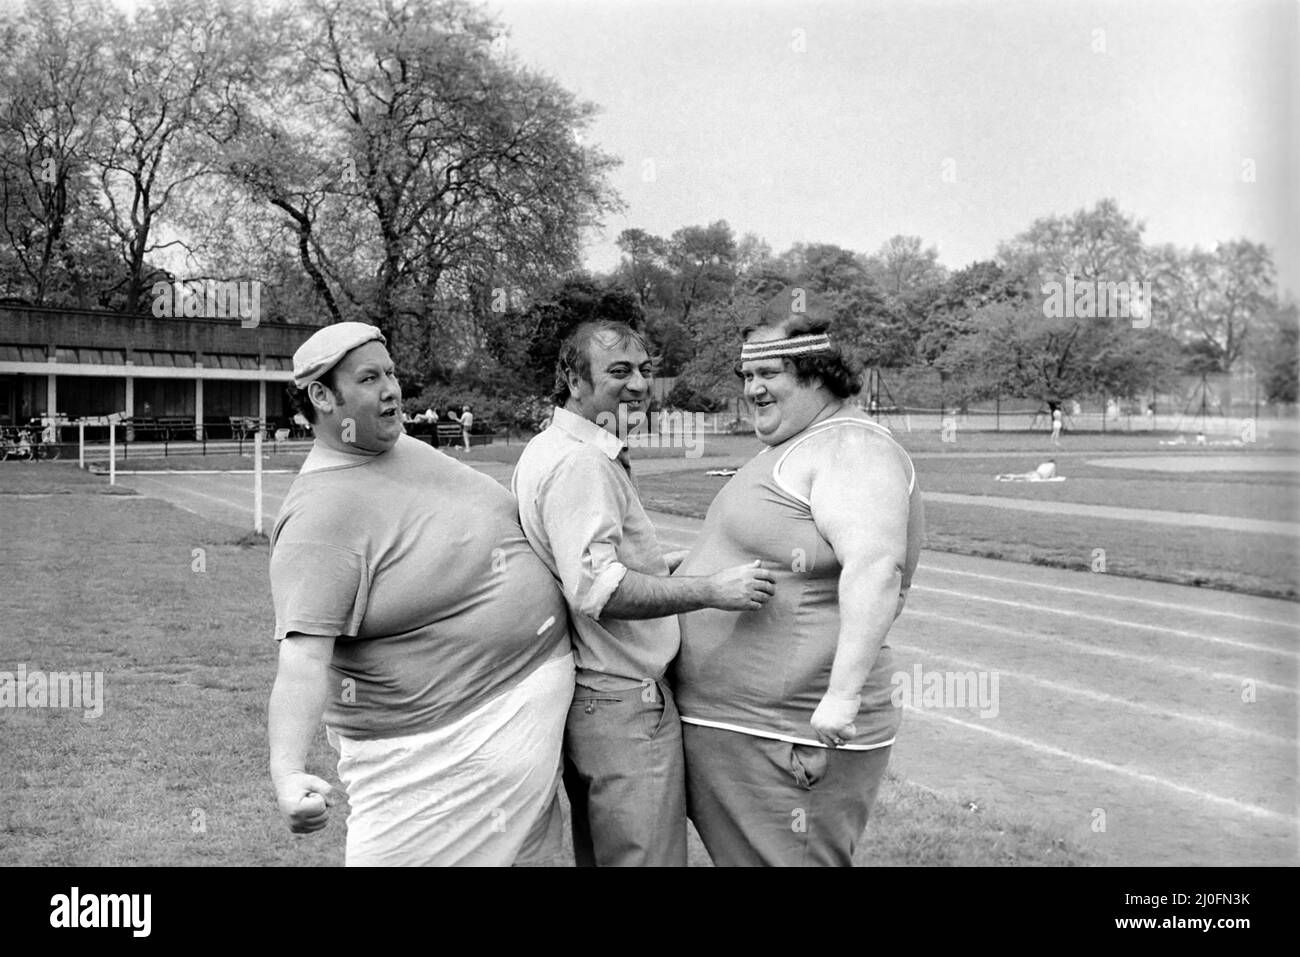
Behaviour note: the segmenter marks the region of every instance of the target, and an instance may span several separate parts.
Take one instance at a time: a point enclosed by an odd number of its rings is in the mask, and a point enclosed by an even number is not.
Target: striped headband
[[[831,352],[833,348],[829,336],[824,334],[806,334],[782,339],[759,342],[747,342],[742,345],[741,362],[772,358],[811,355]]]

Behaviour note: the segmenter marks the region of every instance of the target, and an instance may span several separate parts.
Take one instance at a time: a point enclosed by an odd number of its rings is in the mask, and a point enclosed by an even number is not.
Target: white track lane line
[[[251,490],[245,494],[247,501],[234,501],[224,497],[177,485],[170,485],[168,490],[178,494],[187,495],[219,503],[225,507],[247,513],[248,517],[252,518],[253,508],[252,495]],[[263,507],[263,518],[270,517],[273,524],[276,512],[269,512]],[[151,497],[157,497],[165,501],[168,500],[156,491]],[[267,500],[272,497],[264,494],[264,507]],[[276,496],[278,500],[284,496]]]
[[[1287,628],[1300,629],[1300,605],[1296,610],[1296,619],[1285,621],[1238,613],[1122,595],[1088,589],[1074,588],[967,571],[923,563],[918,566],[918,571],[930,571],[946,574],[958,575],[1020,586],[1025,586],[1064,593],[1083,595],[1111,601],[1122,601],[1190,613],[1226,617],[1244,621]],[[1153,584],[1167,584],[1171,586],[1175,583],[1157,582]],[[1147,581],[1140,579],[1125,579],[1132,581]]]
[[[1296,620],[1282,621],[1276,619],[1142,598],[1132,597],[1088,589],[1076,588],[960,570],[922,562],[918,567],[918,572],[934,572],[968,577],[1020,586],[1024,586],[1068,594],[1082,595],[1112,602],[1116,600],[1199,615],[1210,615],[1289,629],[1300,629],[1300,606],[1297,607]],[[671,523],[656,523],[657,528],[673,536],[676,540],[671,543],[676,547],[686,548],[691,546],[698,530]],[[959,595],[964,593],[935,588],[935,592]],[[1153,582],[1153,584],[1177,587],[1175,583]],[[679,535],[691,536],[687,541],[680,540]],[[1147,581],[1140,579],[1129,579],[1133,581]],[[928,586],[916,585],[914,589]]]
[[[1296,688],[1264,680],[1258,677],[1214,671],[1190,665],[1177,664],[1164,657],[1138,655],[1133,653],[1104,648],[1065,638],[1044,635],[996,625],[983,624],[910,607],[904,612],[909,619],[928,619],[967,628],[975,628],[1028,640],[1029,644],[1048,642],[1097,656],[1110,657],[1192,675],[1204,679],[1228,681],[1239,686],[1245,681],[1251,681],[1257,689],[1269,690],[1295,696],[1300,694]],[[674,548],[689,548],[692,542],[668,539],[661,543]]]
[[[1295,739],[1237,726],[1228,722],[1200,715],[1184,713],[1152,705],[1143,704],[1126,698],[1038,677],[1026,672],[1015,671],[987,663],[978,662],[939,653],[914,646],[892,645],[895,651],[904,651],[928,658],[952,663],[964,668],[987,672],[995,672],[999,675],[1014,678],[1058,692],[1107,704],[1131,709],[1162,717],[1204,725],[1235,734],[1258,738],[1281,745],[1295,746]]]
[[[1100,506],[1074,502],[1043,501],[994,495],[975,495],[964,493],[925,493],[924,500],[928,503],[1000,508],[1020,512],[1060,517],[1143,523],[1207,529],[1277,535],[1293,538],[1300,537],[1300,523],[1245,518],[1203,513],[1192,513],[1118,506]]]
[[[1124,628],[1149,630],[1166,634],[1230,646],[1250,651],[1276,655],[1293,659],[1300,659],[1300,652],[1292,650],[1240,641],[1160,626],[1090,614],[1071,609],[1055,607],[1027,602],[999,599],[948,589],[940,589],[922,585],[913,585],[912,591],[931,592],[973,601],[978,601],[1045,613],[1066,616]]]
[[[1028,639],[1028,644],[1048,642],[1071,648],[1084,653],[1116,658],[1142,664],[1191,674],[1201,678],[1228,681],[1238,685],[1245,681],[1252,681],[1255,687],[1293,695],[1300,694],[1296,688],[1270,682],[1251,676],[1211,671],[1191,665],[1178,664],[1160,656],[1147,656],[1101,647],[1070,639],[1034,633],[1008,627],[975,622],[964,618],[958,618],[909,608],[903,613],[911,618],[940,621],[967,629],[971,628],[998,633],[1021,639]]]
[[[943,721],[999,739],[1027,749],[1065,759],[1072,762],[1167,789],[1259,818],[1295,825],[1300,821],[1297,817],[1193,788],[1159,776],[1086,756],[1027,738],[926,709],[908,708],[904,716],[905,721],[914,716]]]

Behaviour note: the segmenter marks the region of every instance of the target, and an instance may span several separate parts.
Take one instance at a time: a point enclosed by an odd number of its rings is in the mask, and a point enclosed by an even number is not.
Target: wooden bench
[[[232,438],[241,441],[265,429],[265,423],[255,417],[241,416],[229,416],[229,420]]]
[[[193,438],[196,425],[195,420],[186,416],[134,416],[121,418],[121,425],[126,427],[129,441],[147,440],[169,442],[188,433]]]

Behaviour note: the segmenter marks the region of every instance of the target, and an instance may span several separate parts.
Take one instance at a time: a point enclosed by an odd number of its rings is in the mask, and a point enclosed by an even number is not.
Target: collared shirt
[[[604,428],[563,408],[556,408],[550,426],[527,444],[512,477],[512,488],[519,502],[521,525],[530,544],[561,584],[572,615],[579,682],[605,691],[660,679],[677,652],[680,641],[676,616],[632,621],[603,617],[604,608],[629,570],[648,575],[667,576],[668,569],[654,529],[642,507],[627,468],[620,462],[621,442]]]

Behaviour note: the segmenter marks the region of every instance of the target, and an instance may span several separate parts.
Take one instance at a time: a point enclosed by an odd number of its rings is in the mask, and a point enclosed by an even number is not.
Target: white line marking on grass
[[[1176,526],[1180,528],[1192,527],[1295,537],[1300,536],[1300,523],[1241,518],[1214,514],[1182,512],[1117,506],[1101,506],[1061,501],[1043,501],[1006,496],[935,492],[923,494],[926,502],[997,508],[1058,516],[1102,519]]]
[[[211,516],[207,513],[201,512],[182,504],[164,499],[160,500],[172,505],[198,517],[205,520],[211,520]],[[141,497],[157,497],[150,495],[142,495]]]
[[[930,571],[1035,588],[1070,594],[1082,595],[1113,601],[1117,600],[1159,608],[1182,611],[1200,615],[1210,615],[1248,622],[1300,630],[1300,607],[1297,607],[1297,619],[1286,621],[1253,615],[1115,594],[1088,589],[1049,584],[1028,579],[1012,578],[963,570],[922,562],[918,567],[918,571]],[[662,532],[684,534],[691,537],[685,541],[676,538],[670,543],[678,547],[690,547],[699,530],[674,523],[658,521],[655,527]],[[1186,587],[1167,582],[1150,582],[1155,585],[1167,585],[1171,587]],[[1125,580],[1145,583],[1151,580],[1134,578]],[[1238,593],[1224,593],[1238,598]],[[1057,569],[1066,573],[1070,569]],[[1239,596],[1249,598],[1260,596]],[[1266,599],[1276,601],[1283,599]]]
[[[1260,818],[1291,824],[1297,824],[1297,817],[1186,786],[1156,775],[1078,754],[1067,750],[937,712],[908,707],[907,714],[943,721],[985,734],[1018,746],[1064,759],[1090,767],[1168,789]]]
[[[253,509],[251,500],[247,504],[190,488],[179,488],[172,485],[171,490],[178,494],[194,496],[216,502],[228,508],[244,513],[251,518]],[[269,515],[274,519],[275,513],[269,512],[264,508],[263,513],[264,517]],[[166,499],[155,490],[152,496]],[[251,499],[251,490],[248,494]],[[268,499],[271,496],[263,496]]]
[[[243,495],[247,495],[251,501],[254,491],[253,483],[249,482],[246,486],[237,482],[227,482],[218,480],[208,479],[204,482],[204,487],[226,490]],[[274,498],[282,500],[288,492],[287,486],[283,494],[275,494],[264,487],[263,498]],[[175,487],[183,489],[188,487],[179,482]],[[231,474],[229,473],[212,473],[216,474]]]
[[[250,475],[255,474],[255,470],[197,470],[179,469],[157,470],[128,470],[116,469],[116,475],[169,475],[173,476],[194,475]],[[288,469],[264,469],[262,474],[297,474],[298,470]]]
[[[973,601],[977,601],[1071,617],[1119,627],[1141,629],[1234,647],[1250,651],[1277,655],[1300,660],[1300,652],[1291,650],[1256,644],[1160,626],[1089,614],[1073,610],[1025,602],[994,598],[953,590],[913,585],[913,591],[933,592]]]
[[[1242,682],[1249,680],[1258,688],[1271,690],[1292,695],[1300,694],[1297,688],[1265,681],[1255,677],[1210,671],[1196,666],[1177,664],[1161,656],[1149,656],[1105,648],[1057,636],[1044,635],[996,625],[984,624],[964,618],[956,618],[931,612],[908,609],[903,614],[912,618],[931,619],[959,626],[1000,633],[1021,639],[1027,639],[1028,644],[1051,642],[1086,653],[1115,658],[1191,674],[1199,677],[1232,682],[1240,687]]]
[[[985,580],[1100,598],[1109,601],[1117,600],[1198,614],[1226,617],[1244,621],[1288,628],[1300,629],[1300,607],[1297,607],[1297,620],[1285,621],[1238,613],[1122,595],[1086,589],[1046,584],[1025,579],[1011,578],[961,570],[925,563],[921,563],[919,570],[966,576]],[[1143,579],[1127,579],[1135,581],[1148,581]],[[1156,583],[1167,584],[1174,588],[1174,583]],[[1227,593],[1235,597],[1237,593]]]
[[[893,649],[907,651],[923,657],[949,662],[979,671],[996,671],[999,675],[1018,679],[1053,690],[1107,704],[1134,709],[1162,717],[1201,724],[1232,733],[1259,738],[1280,744],[1294,746],[1295,740],[1266,732],[1240,727],[1222,720],[1145,704],[1122,697],[1063,683],[1002,667],[947,655],[914,646],[893,645]]]

